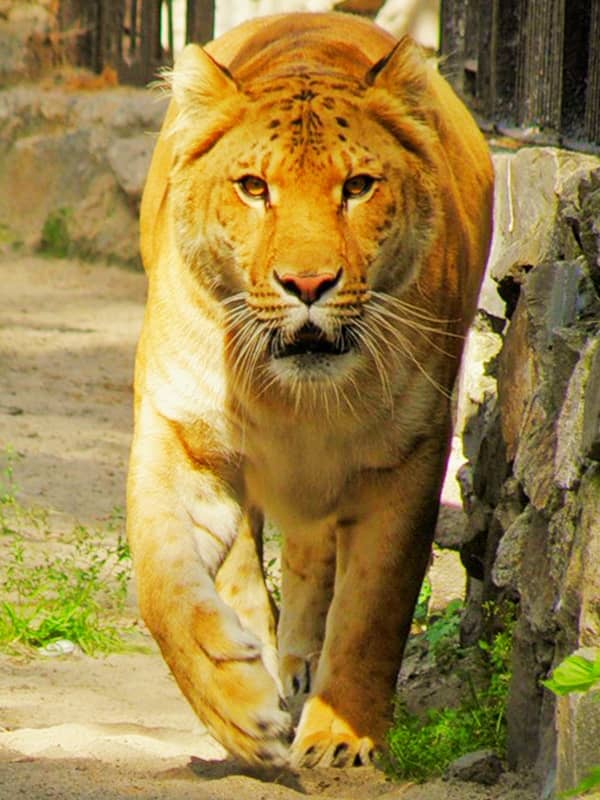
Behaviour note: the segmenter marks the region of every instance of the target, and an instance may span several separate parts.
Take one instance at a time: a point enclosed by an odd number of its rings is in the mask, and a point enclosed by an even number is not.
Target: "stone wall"
[[[496,175],[495,237],[489,267],[489,278],[495,282],[506,307],[504,320],[496,307],[481,312],[475,340],[485,334],[487,352],[499,352],[486,366],[486,387],[465,426],[464,446],[469,462],[460,475],[470,524],[462,545],[463,561],[471,573],[463,636],[471,640],[482,634],[482,603],[507,597],[518,601],[519,612],[515,629],[512,683],[509,704],[509,757],[512,767],[537,769],[548,798],[555,791],[572,787],[590,765],[600,764],[600,737],[589,737],[599,724],[599,708],[587,701],[561,700],[558,711],[554,697],[539,684],[555,664],[579,647],[600,645],[600,159],[551,149],[527,149],[512,155],[495,155]]]
[[[71,254],[129,264],[139,263],[137,218],[142,189],[154,144],[166,107],[166,99],[143,89],[119,89],[88,91],[75,91],[20,86],[0,91],[0,249],[23,247],[36,250],[43,242],[51,252],[57,243]]]
[[[68,10],[76,4],[45,0],[0,0],[0,252],[15,248],[36,249],[42,246],[52,253],[97,258],[128,264],[139,264],[138,223],[139,202],[155,139],[164,115],[166,99],[143,89],[116,88],[116,72],[107,68],[99,76],[76,67],[81,30],[76,14],[69,22]]]

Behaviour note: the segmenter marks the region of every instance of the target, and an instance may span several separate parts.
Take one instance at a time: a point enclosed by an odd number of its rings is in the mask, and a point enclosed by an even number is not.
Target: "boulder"
[[[565,656],[582,645],[599,646],[600,551],[600,159],[548,148],[530,148],[511,155],[496,155],[495,233],[488,270],[506,304],[505,328],[495,320],[493,329],[502,340],[486,371],[485,390],[469,392],[475,412],[465,420],[463,439],[468,462],[460,473],[469,531],[463,542],[464,561],[479,565],[480,587],[469,593],[462,634],[473,642],[486,631],[481,605],[508,596],[519,603],[513,649],[513,674],[507,712],[510,766],[535,770],[564,790],[581,777],[584,765],[600,762],[600,736],[584,743],[584,731],[594,729],[592,706],[582,701],[559,702],[540,683]]]
[[[141,194],[155,139],[153,135],[160,128],[167,101],[143,89],[117,89],[83,92],[17,87],[0,92],[0,232],[5,246],[41,247],[57,255],[77,255],[128,264],[139,264],[137,219]],[[60,235],[60,248],[56,248],[54,239]]]
[[[480,750],[461,757],[450,764],[446,773],[446,779],[477,783],[488,786],[495,785],[504,771],[503,763],[496,753],[490,750]]]

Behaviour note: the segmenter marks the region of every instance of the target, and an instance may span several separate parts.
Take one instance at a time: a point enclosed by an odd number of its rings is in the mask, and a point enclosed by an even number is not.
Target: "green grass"
[[[24,243],[21,237],[7,224],[3,222],[0,222],[0,245],[9,245],[13,251],[17,251],[23,247]]]
[[[272,523],[266,522],[263,540],[264,549],[263,556],[263,570],[268,591],[277,607],[281,606],[281,557],[282,537],[280,532],[276,529]]]
[[[507,621],[505,630],[496,634],[490,642],[480,642],[477,647],[478,659],[483,662],[485,679],[483,687],[477,688],[470,682],[468,697],[455,708],[430,708],[421,717],[410,713],[401,705],[396,710],[394,723],[388,737],[387,771],[393,778],[423,781],[443,775],[450,763],[468,753],[483,749],[492,749],[502,756],[506,747],[506,727],[505,712],[510,676],[510,658],[512,642],[512,623]],[[430,655],[434,661],[440,660],[440,669],[447,670],[450,653],[461,654],[461,649],[458,640],[458,628],[460,620],[460,604],[452,603],[443,615],[439,617],[421,635],[427,640]]]
[[[125,621],[124,610],[131,567],[129,552],[123,534],[123,514],[117,508],[102,528],[92,531],[78,524],[69,533],[58,538],[51,528],[46,510],[24,506],[18,501],[13,469],[18,456],[7,450],[4,469],[0,475],[0,545],[2,552],[0,563],[0,649],[12,653],[44,648],[62,640],[68,640],[89,654],[126,650],[132,623]]]
[[[62,207],[50,212],[47,217],[43,225],[40,246],[40,251],[49,256],[60,258],[65,258],[72,254],[73,250],[73,245],[69,231],[69,220],[73,214],[70,208]]]

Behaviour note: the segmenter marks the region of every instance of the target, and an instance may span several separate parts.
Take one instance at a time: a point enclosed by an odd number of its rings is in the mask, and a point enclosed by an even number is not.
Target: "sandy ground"
[[[411,800],[532,800],[535,796],[514,776],[504,776],[495,787],[437,781],[420,786],[392,784],[376,769],[318,770],[261,775],[243,770],[209,737],[186,704],[151,642],[149,654],[116,655],[94,660],[81,654],[25,661],[0,657],[0,800],[56,798],[123,800],[127,798],[249,800],[327,796],[361,800],[383,797]],[[48,508],[55,526],[68,528],[75,519],[93,527],[124,504],[125,473],[131,430],[131,383],[134,349],[142,318],[145,287],[144,276],[111,267],[6,255],[0,259],[0,454],[10,445],[23,456],[15,470],[21,502]],[[443,556],[440,565],[453,575],[443,590],[449,596],[460,592],[462,577]]]

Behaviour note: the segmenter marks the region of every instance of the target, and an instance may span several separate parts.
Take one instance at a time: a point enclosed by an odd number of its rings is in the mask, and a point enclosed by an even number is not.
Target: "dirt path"
[[[319,770],[263,776],[245,772],[207,735],[186,704],[154,647],[149,654],[128,654],[93,660],[80,654],[25,662],[5,657],[0,659],[0,800],[58,798],[117,800],[132,798],[175,800],[192,796],[197,800],[254,800],[326,796],[365,800],[380,798],[415,800],[533,800],[534,796],[511,775],[492,788],[439,781],[421,786],[390,784],[377,770]],[[10,445],[23,456],[14,470],[22,502],[47,507],[59,529],[77,520],[93,526],[124,504],[124,482],[131,427],[131,381],[134,349],[142,318],[145,287],[144,276],[114,268],[28,257],[3,257],[0,261],[0,454]]]

